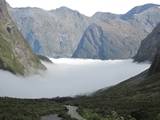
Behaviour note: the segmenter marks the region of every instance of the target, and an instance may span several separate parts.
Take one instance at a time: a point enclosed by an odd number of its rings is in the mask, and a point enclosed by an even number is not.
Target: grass
[[[71,104],[79,106],[79,110],[82,115],[85,116],[85,112],[82,112],[86,110],[86,109],[91,111],[92,113],[96,114],[105,118],[105,117],[113,111],[116,111],[119,115],[124,117],[125,118],[130,115],[138,120],[156,120],[160,114],[160,74],[155,74],[151,76],[146,76],[147,72],[145,72],[141,74],[117,85],[105,90],[101,90],[97,92],[91,96],[84,96],[78,97],[74,100],[69,102]]]
[[[67,115],[67,111],[63,104],[55,101],[56,100],[40,99],[39,100],[37,99],[33,100],[29,99],[23,99],[5,98],[0,98],[0,120],[40,120],[41,116],[43,116],[53,114],[58,114],[58,115],[66,120],[74,120]]]
[[[23,74],[24,72],[24,68],[22,64],[18,61],[13,52],[11,49],[11,45],[7,42],[8,41],[4,39],[0,33],[0,69],[8,70],[9,71],[16,74],[18,73]]]

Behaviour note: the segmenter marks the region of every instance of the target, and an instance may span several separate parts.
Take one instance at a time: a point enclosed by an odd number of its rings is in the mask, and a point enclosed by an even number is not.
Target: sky
[[[58,8],[64,6],[72,9],[75,10],[79,11],[79,12],[88,16],[92,16],[95,12],[110,12],[119,14],[123,14],[125,13],[132,8],[136,6],[142,5],[147,3],[151,3],[160,4],[160,0],[5,0],[13,7],[36,7],[46,9],[44,10],[49,10]]]

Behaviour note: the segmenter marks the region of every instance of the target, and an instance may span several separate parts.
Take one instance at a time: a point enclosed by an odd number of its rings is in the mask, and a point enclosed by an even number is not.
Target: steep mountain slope
[[[160,72],[160,45],[157,49],[157,51],[155,55],[154,60],[149,70],[149,75],[152,75]]]
[[[94,15],[91,19],[91,23],[95,23],[102,28],[103,32],[103,34],[105,37],[105,43],[107,43],[104,47],[103,49],[107,49],[105,59],[119,59],[130,58],[134,56],[137,52],[141,42],[153,29],[160,21],[160,9],[158,5],[150,4],[145,4],[147,5],[137,7],[132,9],[132,10],[127,13],[123,15],[119,15],[108,13],[103,13],[99,12]],[[89,54],[88,58],[92,58],[92,52],[86,51],[86,48],[80,46],[88,46],[86,45],[81,45],[81,41],[79,45],[77,48],[76,53],[74,53],[75,58],[76,57],[84,57],[83,54]],[[83,39],[84,37],[80,40],[84,41]],[[86,33],[83,34],[86,35]],[[85,42],[82,43],[85,44]],[[89,29],[91,28],[86,28]],[[81,52],[83,51],[84,53]],[[77,54],[80,53],[82,54]]]
[[[104,40],[103,40],[105,44],[104,44],[102,49],[105,49],[105,53],[101,53],[101,54],[105,54],[105,57],[102,59],[107,59],[128,58],[133,56],[138,49],[141,39],[143,39],[146,34],[147,33],[141,32],[141,30],[137,28],[136,28],[128,23],[128,22],[122,20],[117,16],[115,19],[115,15],[111,17],[111,15],[110,14],[108,18],[108,14],[102,13],[98,13],[93,16],[93,21],[91,21],[99,26],[100,26],[103,32]],[[77,51],[78,51],[88,52],[85,54],[92,55],[92,51],[85,51],[86,49],[86,48],[78,46],[77,50],[76,48],[76,53],[74,53],[74,56],[81,57],[83,57],[83,54],[79,55]],[[92,58],[94,56],[87,56],[88,58]],[[82,42],[78,45],[85,46],[87,45],[81,45]],[[84,33],[84,37],[86,34],[87,33]],[[89,29],[90,29],[90,27],[86,28]],[[80,40],[83,41],[83,38]],[[85,44],[85,42],[82,43]],[[91,43],[90,47],[92,45]],[[98,53],[97,56],[99,56]],[[88,31],[87,29],[86,32]],[[107,17],[104,17],[105,16]],[[87,42],[87,39],[86,40]]]
[[[54,57],[71,57],[71,56],[75,57],[84,58],[94,58],[95,55],[92,55],[90,48],[85,48],[91,45],[93,49],[92,43],[90,45],[86,42],[82,42],[87,34],[86,32],[90,31],[90,25],[95,24],[101,28],[105,37],[105,41],[107,45],[105,44],[103,49],[109,50],[105,55],[104,59],[111,59],[130,58],[134,56],[137,52],[141,42],[153,29],[160,21],[160,10],[159,5],[149,4],[145,5],[136,7],[131,10],[127,13],[123,15],[119,15],[110,13],[103,13],[99,12],[89,18],[77,12],[64,7],[54,10],[50,11],[46,11],[41,9],[35,8],[28,8],[14,9],[10,8],[10,13],[14,20],[18,24],[19,29],[30,44],[32,48],[35,53],[47,56]],[[100,57],[99,53],[96,53],[96,59]],[[94,37],[88,39],[92,39],[93,42]],[[84,39],[88,42],[90,40]],[[88,45],[82,45],[82,43],[86,44]],[[94,36],[95,37],[99,38],[98,36]]]
[[[122,19],[129,19],[133,17],[135,16],[133,15],[136,15],[145,11],[153,7],[154,8],[155,7],[159,7],[159,5],[153,4],[147,4],[143,6],[138,6],[134,8],[128,12],[124,15],[121,16]]]
[[[11,19],[8,13],[8,12],[5,0],[0,0],[0,69],[8,70],[16,74],[26,74],[31,73],[36,71],[36,69],[44,69],[45,67],[40,63],[39,59],[35,56],[34,55],[24,39]]]
[[[156,56],[154,61],[150,69],[136,76],[117,85],[109,88],[107,89],[103,89],[97,92],[90,96],[78,97],[73,101],[70,102],[80,107],[80,111],[83,115],[86,111],[90,111],[89,113],[97,114],[102,117],[106,117],[111,111],[115,111],[126,118],[128,120],[128,115],[130,115],[138,120],[159,120],[160,110],[160,68],[160,55],[159,52]]]
[[[83,33],[86,28],[88,21],[86,16],[82,15],[76,11],[74,11],[68,8],[62,7],[55,10],[50,11],[46,11],[41,9],[35,8],[28,8],[14,9],[10,8],[10,12],[14,20],[17,24],[18,25],[20,30],[26,39],[27,39],[31,46],[34,52],[43,55],[53,57],[71,57],[76,48]]]
[[[77,97],[76,100],[69,102],[79,106],[81,114],[85,116],[86,114],[88,115],[95,116],[95,114],[103,118],[107,117],[107,116],[111,111],[115,111],[119,113],[120,115],[125,116],[125,118],[130,120],[131,118],[127,116],[130,115],[138,120],[159,120],[160,118],[160,65],[160,49],[159,42],[157,42],[160,36],[158,34],[159,28],[159,24],[148,37],[144,41],[145,43],[147,39],[148,41],[145,51],[145,55],[150,54],[147,56],[155,54],[152,64],[150,68],[142,73],[132,78],[112,87],[100,90],[90,96]],[[155,46],[153,48],[157,50],[155,50],[151,49],[152,50],[152,54],[149,53],[151,52],[146,52],[151,48],[148,44]],[[102,119],[98,119],[96,120],[100,120]],[[155,42],[156,39],[156,44]],[[142,43],[144,46],[143,42]]]
[[[153,61],[155,55],[157,51],[160,44],[160,24],[142,41],[140,48],[138,51],[138,52],[135,57],[134,56],[135,61],[141,62],[146,61]]]
[[[102,28],[98,26],[95,24],[91,24],[85,32],[79,44],[77,49],[73,55],[73,57],[88,58],[99,59],[97,58],[104,59],[106,58],[107,49],[105,52],[105,46],[104,48],[105,43],[105,39],[106,39],[104,35],[103,34]]]

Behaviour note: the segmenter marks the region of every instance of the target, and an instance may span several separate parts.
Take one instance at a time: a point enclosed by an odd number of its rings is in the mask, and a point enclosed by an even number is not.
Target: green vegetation
[[[69,118],[71,117],[67,115],[67,111],[63,104],[61,103],[56,102],[53,100],[42,99],[36,100],[22,99],[4,98],[0,98],[0,120],[40,120],[40,117],[43,116],[53,114],[58,114],[58,115],[66,120],[72,120],[72,118]]]
[[[126,119],[118,114],[114,111],[110,112],[108,115],[104,116],[102,116],[96,113],[93,113],[92,110],[87,109],[89,110],[85,109],[84,110],[80,112],[85,119],[88,120],[137,120],[129,115],[126,117]]]
[[[3,38],[0,33],[0,69],[8,70],[9,71],[16,74],[18,73],[23,74],[24,72],[24,68],[22,64],[20,63],[19,62],[16,58],[12,50],[11,51],[11,47],[10,44],[6,41],[8,40],[3,39]]]
[[[71,104],[78,105],[83,116],[86,116],[86,114],[83,114],[86,109],[91,110],[92,113],[97,113],[93,115],[96,116],[102,116],[102,118],[105,118],[112,111],[116,111],[120,116],[124,116],[125,120],[129,114],[137,120],[154,120],[159,119],[160,107],[160,73],[152,75],[153,76],[147,76],[147,71],[137,76],[119,84],[110,88],[105,90],[101,90],[91,96],[84,96],[78,97],[74,100],[69,102]]]
[[[38,68],[39,69],[45,70],[45,68],[40,62],[40,61],[37,56],[33,54],[31,49],[23,37],[14,23],[9,16],[7,6],[5,0],[0,0],[0,69],[8,70],[9,71],[15,74],[25,75],[36,72]]]

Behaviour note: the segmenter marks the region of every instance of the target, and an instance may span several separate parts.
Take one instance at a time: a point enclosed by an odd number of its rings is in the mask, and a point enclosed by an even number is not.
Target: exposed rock
[[[103,59],[105,59],[107,56],[107,51],[105,51],[105,48],[108,48],[104,46],[106,45],[105,43],[106,39],[103,34],[102,28],[98,26],[95,24],[91,24],[85,32],[79,44],[77,49],[73,55],[73,57],[87,58],[100,59],[98,58]]]
[[[32,48],[35,53],[47,56],[54,57],[71,57],[76,48],[83,33],[86,28],[88,23],[87,19],[88,19],[86,16],[82,15],[76,11],[63,7],[51,11],[47,11],[37,8],[32,8],[12,9],[10,7],[10,12],[14,20],[17,24],[19,27],[19,29],[30,44]]]
[[[38,58],[33,54],[31,49],[27,44],[23,37],[20,33],[13,21],[11,19],[8,13],[7,6],[5,0],[0,0],[0,69],[8,70],[16,74],[27,74],[32,73],[37,71],[37,69],[45,69],[45,68],[40,62]]]
[[[39,59],[45,62],[52,63],[53,63],[48,57],[41,55],[37,55]]]
[[[158,5],[150,4],[146,4],[148,5],[141,6],[134,8],[130,11],[127,13],[123,15],[119,15],[108,13],[103,13],[99,12],[94,15],[91,19],[91,23],[95,23],[96,24],[102,28],[103,34],[105,41],[103,46],[105,50],[100,54],[104,54],[106,55],[102,58],[105,59],[124,59],[134,57],[137,52],[139,48],[141,42],[153,29],[160,21],[160,10]],[[78,47],[77,48],[77,49],[73,55],[73,57],[94,58],[93,54],[96,51],[89,48],[86,47],[91,46],[87,41],[91,41],[91,38],[84,37],[86,35],[88,34],[84,33],[83,37],[81,40],[82,42],[80,42]],[[99,58],[101,58],[98,54],[100,53],[96,53]],[[87,29],[91,29],[89,26]],[[91,30],[89,30],[84,31],[87,32]],[[84,38],[85,38],[86,42],[85,41],[84,43]],[[88,44],[86,45],[81,45],[83,44]],[[92,39],[94,39],[93,36]]]
[[[83,39],[86,34],[85,32],[90,31],[87,29],[92,29],[88,26],[95,24],[100,27],[101,27],[105,41],[107,41],[107,45],[104,45],[105,49],[108,50],[105,54],[108,54],[102,59],[124,59],[133,57],[137,52],[141,42],[153,29],[160,21],[160,10],[158,5],[150,4],[145,5],[134,8],[126,14],[120,15],[110,13],[106,13],[98,12],[90,18],[83,15],[78,12],[65,7],[62,7],[55,10],[50,11],[46,11],[38,8],[26,8],[14,9],[10,8],[10,13],[14,20],[17,24],[20,30],[29,43],[35,53],[51,57],[70,57],[72,56],[81,58],[91,58],[95,56],[97,59],[100,53],[93,53],[98,55],[92,55],[90,48],[84,48],[90,51],[84,50],[79,50],[81,45],[85,47],[92,46],[85,42],[83,43],[88,45],[82,45]],[[89,52],[87,53],[81,53],[84,52]],[[82,51],[78,53],[77,51]],[[92,56],[86,56],[91,55]]]
[[[136,54],[135,58],[134,56],[135,61],[141,62],[146,61],[153,61],[159,47],[160,43],[160,23],[142,42],[137,54]]]

